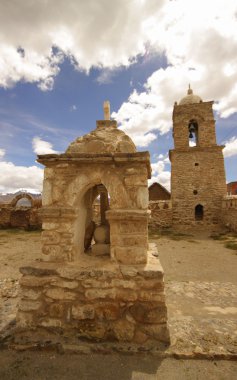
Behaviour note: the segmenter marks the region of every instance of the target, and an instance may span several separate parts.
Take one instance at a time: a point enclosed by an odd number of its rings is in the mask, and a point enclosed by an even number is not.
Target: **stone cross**
[[[106,120],[110,120],[110,102],[108,101],[104,101],[103,107],[104,111],[104,119]]]

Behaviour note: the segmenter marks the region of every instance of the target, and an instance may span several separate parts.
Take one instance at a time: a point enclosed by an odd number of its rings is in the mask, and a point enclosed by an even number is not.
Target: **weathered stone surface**
[[[102,303],[100,301],[99,305],[97,305],[95,306],[96,314],[99,320],[115,320],[119,318],[122,313],[122,309],[120,308],[118,304],[114,303],[108,303],[110,302]]]
[[[73,304],[72,309],[72,317],[75,319],[81,320],[90,319],[94,319],[95,315],[95,309],[93,305],[80,305],[81,304],[74,306]]]
[[[134,334],[135,329],[134,324],[126,320],[120,320],[116,322],[115,322],[113,326],[113,328],[116,338],[120,341],[132,341]]]
[[[141,264],[146,263],[147,259],[147,253],[144,247],[129,246],[131,247],[117,247],[115,251],[115,256],[119,263],[128,264]]]
[[[140,329],[140,324],[151,324],[164,319],[165,312],[163,286],[163,271],[157,258],[152,257],[155,249],[148,250],[148,197],[147,180],[151,174],[151,170],[148,152],[137,152],[130,138],[116,128],[116,122],[109,120],[97,121],[97,129],[72,143],[64,154],[40,155],[37,160],[46,166],[44,204],[41,213],[43,223],[42,244],[42,261],[21,269],[24,276],[21,281],[22,293],[20,311],[30,313],[29,326],[41,331],[54,332],[60,331],[70,339],[74,333],[76,339],[81,337],[92,340],[115,340],[125,342],[138,342],[142,344],[149,340],[149,335]],[[146,304],[146,310],[135,310],[138,302]],[[93,202],[97,205],[97,216],[93,214]],[[27,325],[27,318],[22,316],[23,323]],[[98,227],[88,229],[89,225]]]
[[[49,313],[50,317],[61,318],[63,317],[64,313],[64,305],[57,303],[52,303],[49,307]]]
[[[46,296],[53,299],[58,300],[75,300],[76,298],[76,293],[73,293],[68,291],[61,288],[53,288],[45,291]]]
[[[154,308],[152,304],[152,303],[137,303],[130,307],[130,312],[134,319],[139,322],[142,323],[149,323],[147,324],[154,323],[162,323],[167,321],[167,311],[166,307],[164,303],[162,304],[158,307]]]
[[[38,325],[46,327],[61,327],[62,325],[62,321],[58,319],[50,318],[46,318],[48,319],[45,319],[39,322]]]
[[[31,311],[40,309],[41,305],[42,307],[42,302],[33,300],[26,300],[22,299],[19,304],[19,310],[24,311]]]
[[[50,284],[57,287],[63,288],[74,289],[78,287],[78,281],[67,281],[63,279],[57,277],[52,279],[51,278]]]
[[[153,325],[140,325],[140,330],[142,331],[150,337],[150,338],[167,343],[170,343],[170,337],[168,328],[166,324],[155,324]]]
[[[23,299],[36,300],[41,297],[41,291],[37,290],[35,290],[27,288],[21,288],[21,295]]]

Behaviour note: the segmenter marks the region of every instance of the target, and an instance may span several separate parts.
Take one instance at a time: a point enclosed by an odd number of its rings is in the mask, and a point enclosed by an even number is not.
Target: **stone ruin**
[[[63,336],[64,342],[77,343],[81,338],[101,342],[128,342],[143,346],[169,343],[169,336],[164,288],[164,274],[158,258],[156,246],[148,244],[148,191],[147,180],[151,174],[149,152],[137,152],[134,143],[124,132],[118,129],[116,121],[110,119],[109,102],[104,102],[104,120],[97,121],[96,129],[71,143],[64,154],[39,155],[37,161],[45,165],[43,190],[43,204],[41,215],[43,224],[42,241],[42,260],[21,268],[22,277],[20,281],[21,291],[21,298],[17,315],[17,327],[16,342],[19,344],[23,342],[38,343],[48,339],[48,335]],[[93,203],[100,197],[100,213],[99,224],[93,220]]]
[[[27,230],[35,230],[41,228],[41,221],[38,210],[39,211],[42,205],[42,201],[40,196],[35,196],[29,193],[25,192],[21,192],[17,194],[9,196],[2,197],[0,200],[0,229],[13,228],[19,228]]]

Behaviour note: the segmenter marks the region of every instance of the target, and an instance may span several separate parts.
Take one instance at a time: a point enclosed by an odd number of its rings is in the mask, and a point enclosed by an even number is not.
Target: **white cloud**
[[[0,192],[5,193],[10,192],[14,192],[20,189],[24,189],[30,191],[38,192],[42,191],[43,169],[36,166],[27,167],[21,166],[17,166],[10,162],[0,161],[0,170],[1,174],[0,185]]]
[[[188,83],[192,84],[193,90],[205,100],[213,100],[217,101],[214,107],[221,117],[227,117],[237,111],[237,58],[236,54],[237,48],[237,2],[228,1],[228,7],[225,0],[215,0],[215,6],[210,2],[202,0],[196,2],[188,0],[180,0],[178,1],[167,1],[160,11],[158,19],[154,16],[144,21],[144,27],[147,33],[147,37],[152,47],[166,56],[168,67],[157,70],[147,79],[142,92],[133,91],[127,101],[123,103],[117,113],[113,113],[112,117],[117,118],[123,130],[132,137],[142,133],[144,134],[157,132],[163,134],[170,130],[172,123],[171,116],[174,101],[178,101],[185,95]]]
[[[230,157],[236,155],[237,155],[237,137],[233,136],[235,137],[233,137],[225,143],[225,148],[223,150],[224,157]]]
[[[164,186],[166,189],[170,191],[170,180],[171,172],[166,169],[166,165],[170,163],[169,162],[168,157],[164,157],[163,155],[163,159],[159,159],[156,163],[152,163],[151,165],[152,169],[152,178],[148,181],[149,185],[149,187],[152,183],[157,182]],[[159,157],[162,156],[161,154]]]
[[[72,112],[77,110],[77,106],[76,105],[72,105],[70,108],[71,113]]]
[[[152,16],[158,17],[160,9],[166,0],[150,0],[146,2],[139,0],[128,1],[124,0],[99,0],[91,0],[83,1],[71,0],[67,3],[63,0],[52,0],[48,1],[26,0],[22,2],[11,0],[11,2],[0,2],[0,22],[1,26],[0,37],[0,85],[4,87],[13,86],[17,81],[37,82],[42,90],[47,90],[52,88],[54,76],[59,72],[59,64],[64,56],[68,57],[77,69],[89,71],[91,67],[106,68],[116,68],[120,66],[129,66],[139,54],[144,54],[146,44],[149,39],[148,33],[150,29],[144,26],[144,22]]]
[[[5,149],[0,149],[0,159],[2,159],[4,157],[5,153]]]
[[[58,152],[52,149],[52,144],[48,142],[43,140],[39,137],[34,137],[32,141],[32,143],[33,149],[35,153],[40,155],[47,154],[51,154],[58,153]]]

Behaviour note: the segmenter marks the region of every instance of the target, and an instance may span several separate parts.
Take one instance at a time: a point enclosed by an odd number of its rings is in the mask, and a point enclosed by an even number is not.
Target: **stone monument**
[[[104,120],[97,121],[96,129],[71,143],[64,154],[39,155],[37,161],[45,165],[43,191],[43,205],[41,213],[43,226],[42,239],[42,260],[21,268],[21,298],[17,315],[18,343],[22,337],[30,342],[36,342],[48,335],[57,337],[61,334],[65,342],[75,343],[81,339],[99,342],[128,342],[140,345],[155,344],[159,342],[169,342],[169,334],[167,324],[167,310],[165,301],[163,271],[154,245],[149,247],[148,242],[148,191],[147,180],[151,174],[149,152],[137,152],[134,143],[122,130],[118,129],[116,121],[110,119],[110,102],[104,102]],[[100,197],[100,217],[97,223],[93,220],[93,202]]]

